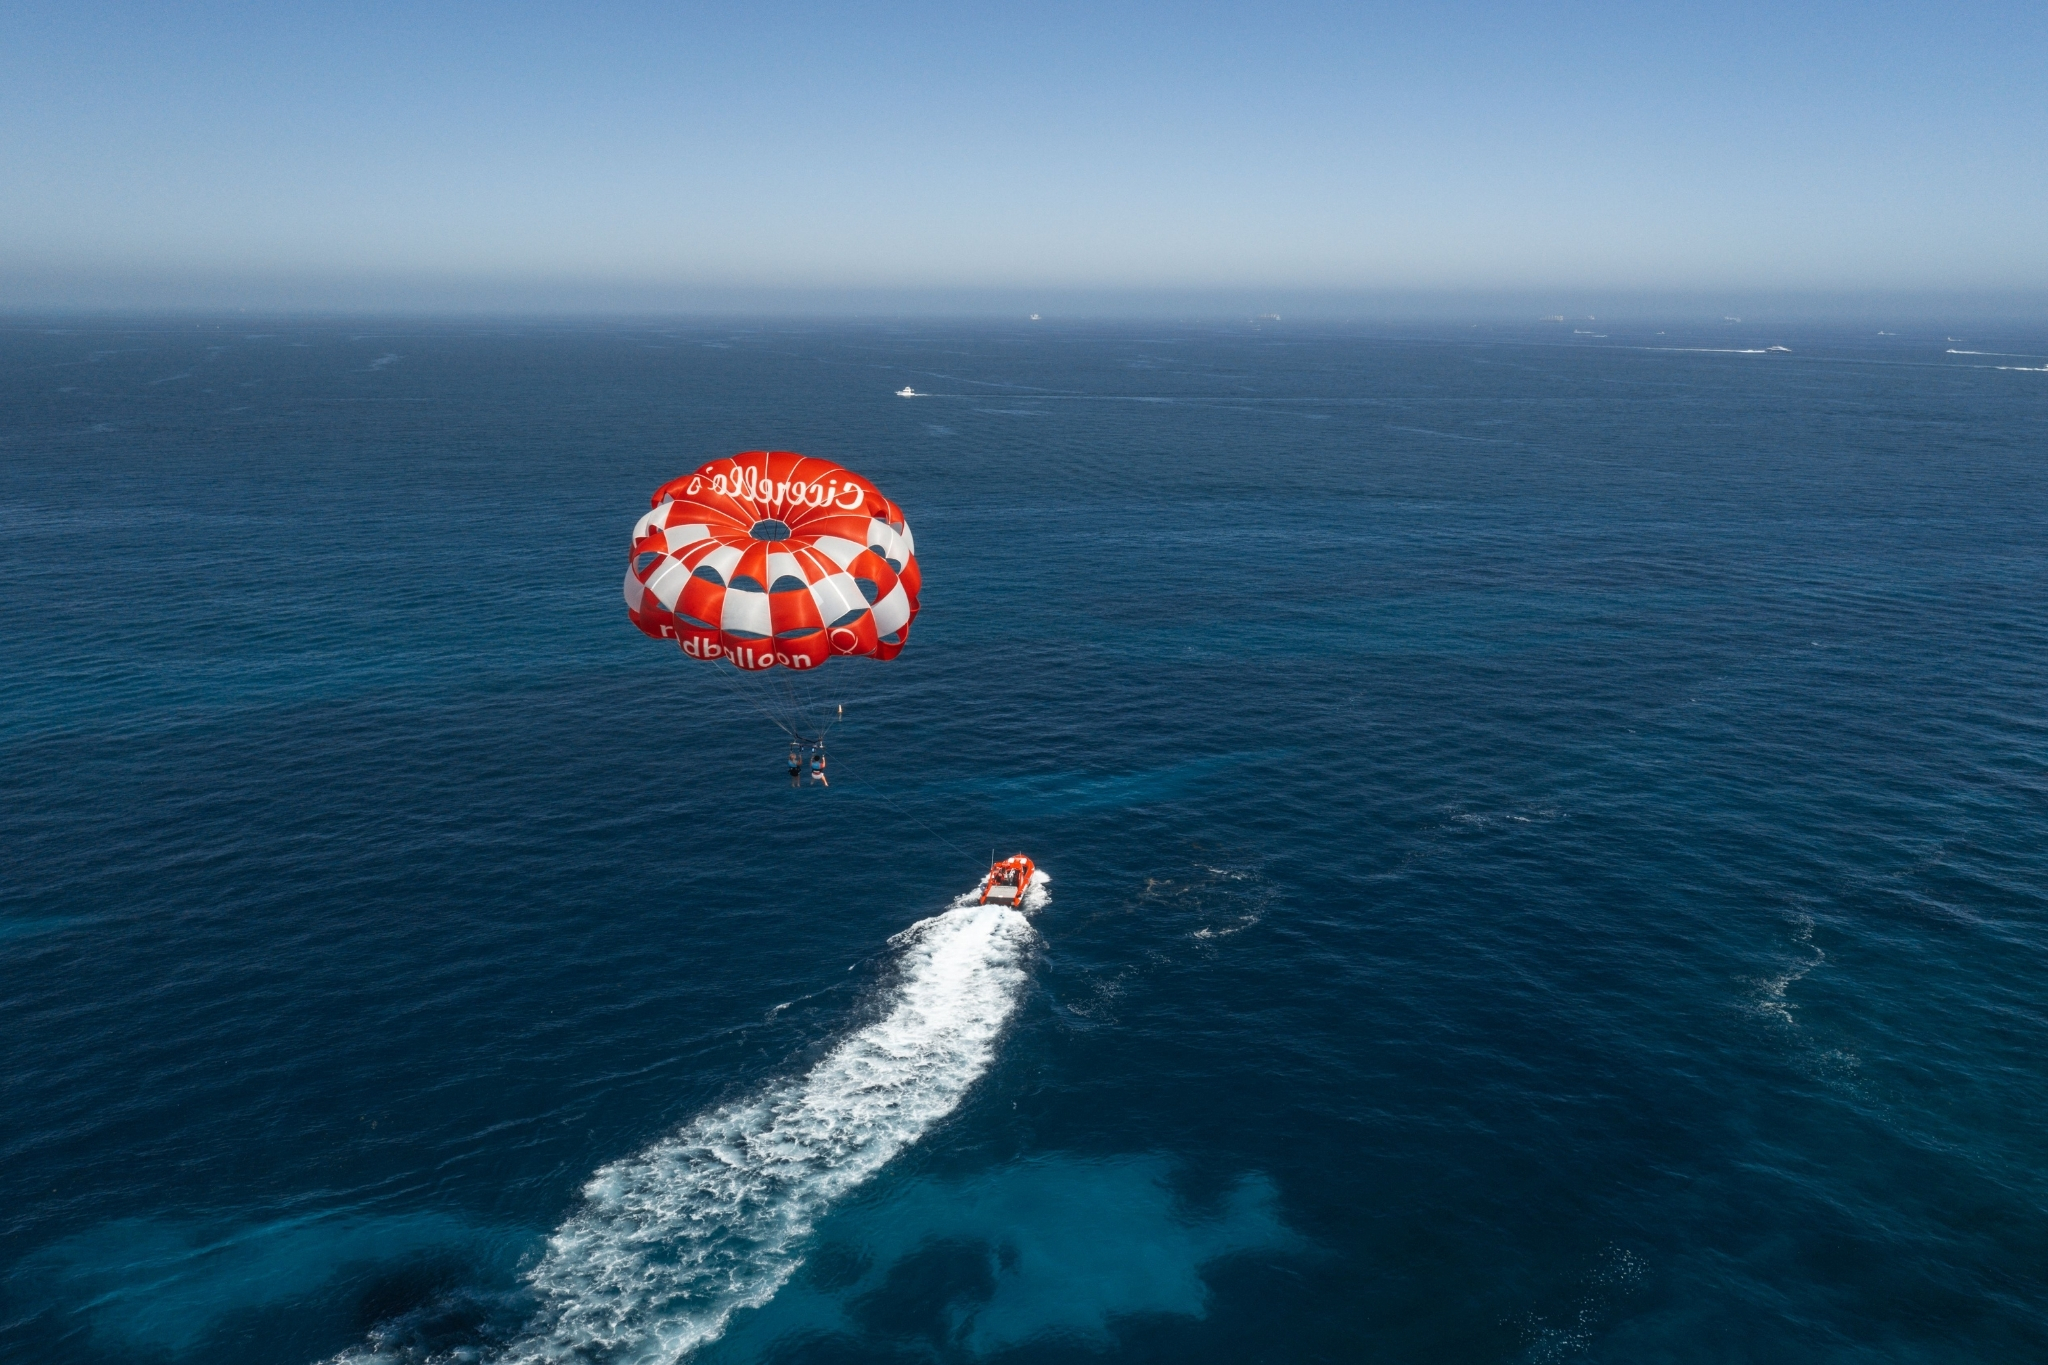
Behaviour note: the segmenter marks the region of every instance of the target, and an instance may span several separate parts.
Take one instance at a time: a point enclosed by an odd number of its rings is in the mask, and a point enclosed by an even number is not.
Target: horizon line
[[[0,320],[259,318],[573,321],[726,320],[745,318],[860,322],[1028,320],[1063,323],[1120,321],[1390,323],[1423,322],[1529,325],[1571,322],[1812,323],[1884,320],[1902,323],[1972,320],[2048,323],[2048,288],[1956,289],[1517,287],[1314,288],[1223,285],[1200,287],[804,287],[588,285],[546,281],[490,288],[388,279],[351,286],[332,279],[291,283],[275,279],[238,288],[162,282],[157,288],[11,289],[0,280]]]

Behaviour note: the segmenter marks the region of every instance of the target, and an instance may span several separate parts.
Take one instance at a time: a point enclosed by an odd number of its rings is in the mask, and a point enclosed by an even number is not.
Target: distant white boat
[[[911,398],[919,396],[912,387],[907,385],[896,392],[896,396],[904,398]]]
[[[1774,345],[1765,348],[1767,353],[1791,353],[1791,348],[1780,345]]]
[[[1034,321],[1040,320],[1040,314],[1034,313],[1029,316],[1029,320]]]

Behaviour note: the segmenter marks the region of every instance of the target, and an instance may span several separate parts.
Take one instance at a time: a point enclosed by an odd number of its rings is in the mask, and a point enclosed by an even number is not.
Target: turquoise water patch
[[[1170,1162],[1147,1156],[1105,1160],[1047,1157],[961,1180],[919,1178],[874,1201],[847,1209],[821,1225],[803,1271],[764,1308],[737,1316],[726,1337],[699,1356],[708,1365],[730,1365],[779,1357],[806,1339],[851,1338],[869,1347],[912,1347],[986,1355],[1052,1336],[1103,1348],[1114,1344],[1118,1320],[1144,1315],[1205,1316],[1209,1297],[1203,1268],[1232,1255],[1297,1251],[1302,1243],[1279,1219],[1275,1186],[1262,1174],[1247,1175],[1208,1206],[1193,1207],[1174,1190]]]
[[[59,931],[89,922],[89,916],[41,916],[40,917],[0,918],[0,941],[31,937]]]
[[[424,1213],[389,1217],[300,1218],[252,1224],[141,1218],[110,1221],[53,1245],[17,1271],[13,1288],[26,1290],[87,1329],[98,1349],[180,1360],[202,1358],[219,1338],[260,1334],[278,1344],[303,1332],[312,1340],[412,1309],[488,1267],[508,1274],[524,1236],[494,1235],[451,1216]],[[287,1310],[291,1327],[269,1318]]]

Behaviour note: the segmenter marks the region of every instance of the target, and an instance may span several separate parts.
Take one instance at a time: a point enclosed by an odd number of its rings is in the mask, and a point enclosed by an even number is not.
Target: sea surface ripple
[[[0,1202],[0,1358],[58,1365],[890,1362],[2010,1362],[2048,1355],[2048,396],[2039,328],[1520,326],[340,322],[11,318],[0,332]],[[909,649],[888,665],[841,661],[830,791],[789,789],[778,734],[623,618],[624,533],[656,484],[708,458],[766,444],[842,460],[909,510],[927,590]],[[961,902],[990,855],[1025,850],[1058,892],[1027,917]]]

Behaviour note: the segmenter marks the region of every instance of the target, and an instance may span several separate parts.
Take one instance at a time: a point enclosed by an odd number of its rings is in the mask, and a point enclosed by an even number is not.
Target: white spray
[[[543,1307],[527,1335],[504,1350],[505,1365],[594,1360],[616,1365],[667,1365],[722,1334],[733,1312],[766,1303],[799,1267],[804,1243],[820,1215],[953,1111],[992,1062],[999,1037],[1016,1007],[1034,934],[1024,912],[974,903],[968,895],[946,912],[912,926],[890,942],[901,950],[900,977],[878,1020],[850,1034],[805,1075],[775,1084],[753,1098],[700,1115],[672,1137],[597,1171],[585,1187],[585,1204],[553,1234],[529,1281]],[[1034,911],[1047,901],[1043,873],[1035,877],[1023,908]]]

